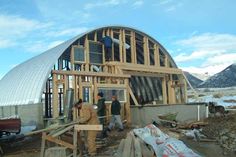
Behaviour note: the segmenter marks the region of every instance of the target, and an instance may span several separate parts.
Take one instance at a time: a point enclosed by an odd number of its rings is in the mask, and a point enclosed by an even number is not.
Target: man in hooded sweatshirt
[[[101,125],[104,125],[105,121],[105,112],[106,108],[105,103],[105,99],[103,98],[103,94],[101,91],[100,93],[98,93],[97,97],[98,101],[97,104],[98,109],[97,107],[97,113],[99,121]]]

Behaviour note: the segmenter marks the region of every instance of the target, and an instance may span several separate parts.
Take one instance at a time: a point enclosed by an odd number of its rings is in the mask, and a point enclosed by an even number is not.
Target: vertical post
[[[97,42],[97,31],[95,31],[94,34],[94,41]]]
[[[96,98],[98,93],[97,82],[97,77],[95,75],[94,80],[94,103],[97,104],[97,98]]]
[[[71,63],[71,69],[72,71],[75,70],[74,67],[74,46],[72,46],[71,49],[71,53],[70,57]]]
[[[44,157],[45,147],[45,140],[46,132],[43,132],[42,135],[41,149],[40,157]]]
[[[53,94],[52,92],[53,96],[53,118],[57,118],[59,116],[58,107],[58,89],[57,78],[57,74],[53,74]]]
[[[165,53],[165,60],[164,61],[165,67],[169,67],[168,62],[168,57]]]
[[[168,87],[168,96],[169,104],[175,104],[176,102],[176,100],[174,90],[172,86],[172,76],[170,73],[170,78],[167,83]]]
[[[103,59],[103,63],[105,63],[105,48],[103,43],[102,48],[102,53]],[[103,29],[102,32],[102,37],[106,36],[105,35],[105,29]]]
[[[163,77],[162,80],[162,92],[163,100],[163,104],[167,104],[167,96],[166,83],[166,77]]]
[[[75,127],[74,126],[73,140],[74,149],[73,150],[73,157],[77,157],[77,143],[78,133]]]
[[[122,49],[123,45],[122,38],[122,31],[120,28],[119,41],[119,49],[120,53],[119,51],[120,55],[120,62],[123,62],[123,53]]]
[[[126,91],[126,98],[125,109],[126,117],[128,125],[132,124],[131,123],[131,117],[130,113],[131,115],[130,108],[130,103],[129,88],[129,79],[125,79]]]
[[[143,38],[143,43],[144,41],[143,45],[144,53],[144,64],[146,65],[150,65],[150,59],[149,48],[148,39],[145,35]]]
[[[82,77],[80,76],[78,76],[78,80],[79,84],[78,82],[79,86],[79,98],[82,99],[83,98],[83,94],[82,83]]]
[[[187,101],[187,83],[184,77],[183,76],[184,88],[184,103],[188,102]]]
[[[136,64],[136,45],[135,36],[135,32],[131,31],[131,63]]]
[[[126,38],[125,33],[125,29],[123,29],[122,32],[122,43],[123,47],[122,45],[123,51],[123,62],[126,63],[126,47],[125,46],[126,40],[125,36]]]
[[[160,59],[159,46],[156,44],[154,44],[154,57],[155,65],[159,67],[160,67]]]
[[[116,60],[115,59],[114,52],[114,43],[112,41],[112,61]],[[110,33],[112,40],[114,38],[114,34],[112,29],[111,29]]]
[[[86,35],[85,40],[85,50],[86,58],[85,71],[89,71],[89,59],[90,61],[89,56],[89,46],[88,35]]]

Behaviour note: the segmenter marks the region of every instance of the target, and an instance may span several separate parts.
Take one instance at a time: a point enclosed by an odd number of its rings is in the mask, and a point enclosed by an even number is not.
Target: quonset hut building
[[[111,102],[111,96],[116,94],[122,105],[122,117],[130,122],[130,105],[139,105],[152,104],[156,105],[163,104],[182,104],[186,102],[186,83],[181,69],[179,69],[170,55],[160,43],[150,36],[141,31],[129,27],[117,26],[110,26],[95,29],[79,35],[51,49],[20,64],[7,73],[0,82],[0,117],[8,117],[16,114],[21,117],[23,124],[35,123],[42,126],[44,121],[49,121],[55,119],[62,119],[68,116],[69,108],[72,104],[80,98],[82,98],[85,104],[93,104],[97,102],[96,96],[98,92],[103,92],[106,100],[107,114],[109,114],[109,105]],[[104,36],[108,36],[112,39],[111,56],[111,61],[105,61],[105,51],[104,44],[101,42]]]

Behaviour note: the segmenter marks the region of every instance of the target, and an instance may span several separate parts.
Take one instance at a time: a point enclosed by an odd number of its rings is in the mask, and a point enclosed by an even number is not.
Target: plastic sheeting
[[[169,157],[200,157],[200,155],[199,155],[194,152],[189,148],[181,141],[177,139],[169,137],[168,135],[164,133],[158,128],[155,125],[151,124],[143,128],[135,129],[133,131],[135,135],[136,135],[145,142],[145,143],[150,145],[153,149],[156,155],[156,156]]]

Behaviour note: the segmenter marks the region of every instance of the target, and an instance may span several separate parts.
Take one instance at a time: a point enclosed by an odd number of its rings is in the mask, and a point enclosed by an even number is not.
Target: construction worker
[[[101,92],[100,91],[97,95],[98,102],[97,103],[97,108],[98,106],[97,111],[97,113],[100,125],[104,125],[103,126],[104,129],[105,121],[105,117],[106,113],[105,110],[106,112],[105,99],[103,97],[103,93]],[[106,137],[105,131],[103,128],[103,132],[102,130],[100,137],[102,138]]]
[[[81,98],[76,105],[77,105],[76,108],[80,111],[79,122],[82,124],[86,124],[95,125],[99,124],[97,117],[97,115],[96,110],[93,105],[83,105],[82,100]],[[97,131],[86,131],[88,132],[87,137],[88,148],[88,152],[90,156],[94,156],[96,153],[96,145],[95,141],[96,139]]]
[[[113,95],[115,96],[112,96],[111,112],[112,116],[111,120],[107,129],[108,131],[112,131],[110,130],[115,126],[116,122],[119,126],[119,130],[117,131],[123,131],[124,127],[123,129],[123,125],[122,123],[120,114],[121,106],[120,102],[117,100],[117,96]]]
[[[105,61],[111,61],[112,59],[112,51],[111,53],[112,49],[112,44],[113,42],[111,37],[106,35],[106,37],[105,35],[102,39],[102,43],[104,44],[105,54]]]

